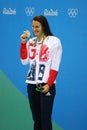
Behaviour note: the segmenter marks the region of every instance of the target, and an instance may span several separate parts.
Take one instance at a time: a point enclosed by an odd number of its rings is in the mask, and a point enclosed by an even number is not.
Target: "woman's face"
[[[44,34],[42,26],[40,22],[33,20],[32,23],[32,29],[35,36],[40,37]]]

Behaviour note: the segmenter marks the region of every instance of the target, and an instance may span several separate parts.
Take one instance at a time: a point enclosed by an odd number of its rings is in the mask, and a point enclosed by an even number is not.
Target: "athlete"
[[[59,70],[59,68],[61,60],[62,52],[62,48],[60,39],[54,36],[53,35],[51,31],[47,20],[44,16],[40,15],[41,16],[35,16],[32,21],[32,32],[33,30],[34,37],[27,40],[30,32],[26,31],[21,35],[21,37],[20,56],[22,64],[26,65],[28,64],[30,65],[26,80],[27,86],[28,98],[31,110],[34,123],[34,130],[52,130],[52,112],[54,99],[56,91],[55,84],[56,84],[56,80]]]

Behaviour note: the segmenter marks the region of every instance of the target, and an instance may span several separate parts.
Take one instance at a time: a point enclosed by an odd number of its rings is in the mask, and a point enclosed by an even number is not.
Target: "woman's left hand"
[[[49,91],[50,87],[47,83],[46,85],[40,87],[43,88],[42,93],[47,93]]]

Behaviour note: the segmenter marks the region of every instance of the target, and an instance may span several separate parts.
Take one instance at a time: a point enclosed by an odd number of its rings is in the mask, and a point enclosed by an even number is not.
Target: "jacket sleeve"
[[[24,43],[25,44],[21,43],[20,50],[20,58],[23,65],[25,65],[29,63],[28,52],[27,45],[28,44]]]
[[[62,55],[62,47],[60,42],[59,40],[59,44],[55,47],[54,48],[52,52],[52,56],[51,54],[52,59],[51,68],[49,73],[49,77],[47,83],[47,84],[51,87],[54,82],[55,81],[58,74],[60,64]]]

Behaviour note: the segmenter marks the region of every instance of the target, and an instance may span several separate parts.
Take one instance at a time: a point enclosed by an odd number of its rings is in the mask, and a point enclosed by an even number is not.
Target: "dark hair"
[[[40,16],[35,16],[32,21],[34,20],[40,22],[42,26],[44,32],[46,36],[51,35],[52,36],[53,35],[51,31],[47,20],[43,15],[38,15]]]

